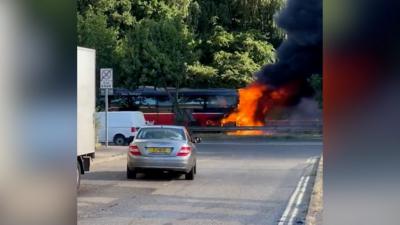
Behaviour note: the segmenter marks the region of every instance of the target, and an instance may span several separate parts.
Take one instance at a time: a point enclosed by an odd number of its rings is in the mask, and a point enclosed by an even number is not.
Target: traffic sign
[[[107,89],[100,89],[100,96],[105,96],[106,92],[105,90]],[[108,89],[108,93],[109,97],[110,95],[114,95],[114,89]]]
[[[108,100],[109,90],[113,88],[113,69],[109,68],[103,68],[101,69],[100,70],[100,87],[101,89],[105,89],[105,132],[106,139],[105,141],[106,147],[107,150],[108,148],[108,123]]]
[[[109,68],[102,68],[104,69],[100,69],[100,88],[103,89],[109,89],[113,88],[113,69]]]

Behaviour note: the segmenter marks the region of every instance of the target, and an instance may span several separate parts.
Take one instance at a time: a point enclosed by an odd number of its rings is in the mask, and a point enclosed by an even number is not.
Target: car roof
[[[167,125],[152,125],[150,126],[143,126],[140,128],[168,128],[183,129],[187,129],[183,126],[179,126]]]

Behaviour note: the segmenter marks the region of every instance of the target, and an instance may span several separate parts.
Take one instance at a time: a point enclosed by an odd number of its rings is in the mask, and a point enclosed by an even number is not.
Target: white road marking
[[[313,165],[317,160],[317,157],[311,157],[307,159],[306,163],[309,164]]]
[[[310,176],[308,176],[307,175],[306,180],[303,184],[303,186],[301,190],[296,203],[296,207],[300,205],[303,198],[304,194],[306,190],[306,188],[310,179]]]
[[[293,192],[283,214],[280,219],[278,225],[282,225],[286,224],[288,225],[292,225],[294,224],[294,220],[298,214],[299,208],[303,200],[305,192],[306,192],[308,184],[310,180],[310,176],[302,176],[296,187],[295,191]],[[312,165],[316,163],[317,161],[317,157],[311,157],[307,159],[306,163]],[[288,221],[289,213],[290,214],[290,218]]]
[[[292,225],[294,222],[294,220],[298,213],[299,207],[303,199],[305,191],[306,191],[307,186],[310,179],[310,176],[307,176],[304,183],[303,184],[298,196],[294,210],[288,223],[290,225]]]
[[[297,195],[299,191],[301,186],[302,186],[304,180],[304,176],[302,176],[294,192],[291,196],[289,201],[283,214],[279,221],[278,225],[283,225],[285,223],[293,205]]]

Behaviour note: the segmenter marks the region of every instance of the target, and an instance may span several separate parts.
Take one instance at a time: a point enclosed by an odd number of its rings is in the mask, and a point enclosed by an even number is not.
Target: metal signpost
[[[109,68],[104,68],[100,69],[100,87],[101,89],[105,89],[105,141],[106,147],[108,150],[108,90],[113,88],[113,69]]]

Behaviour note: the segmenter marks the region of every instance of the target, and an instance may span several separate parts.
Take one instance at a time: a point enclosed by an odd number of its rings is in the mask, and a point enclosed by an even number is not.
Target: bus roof
[[[238,90],[234,89],[219,88],[203,89],[199,89],[181,88],[183,89],[179,89],[179,93],[183,93],[186,95],[236,95]],[[162,95],[166,95],[165,89],[163,88],[143,87],[139,88],[135,90],[131,90],[122,88],[114,88],[113,93],[113,95]],[[168,88],[169,91],[174,92],[175,92],[175,88]]]

